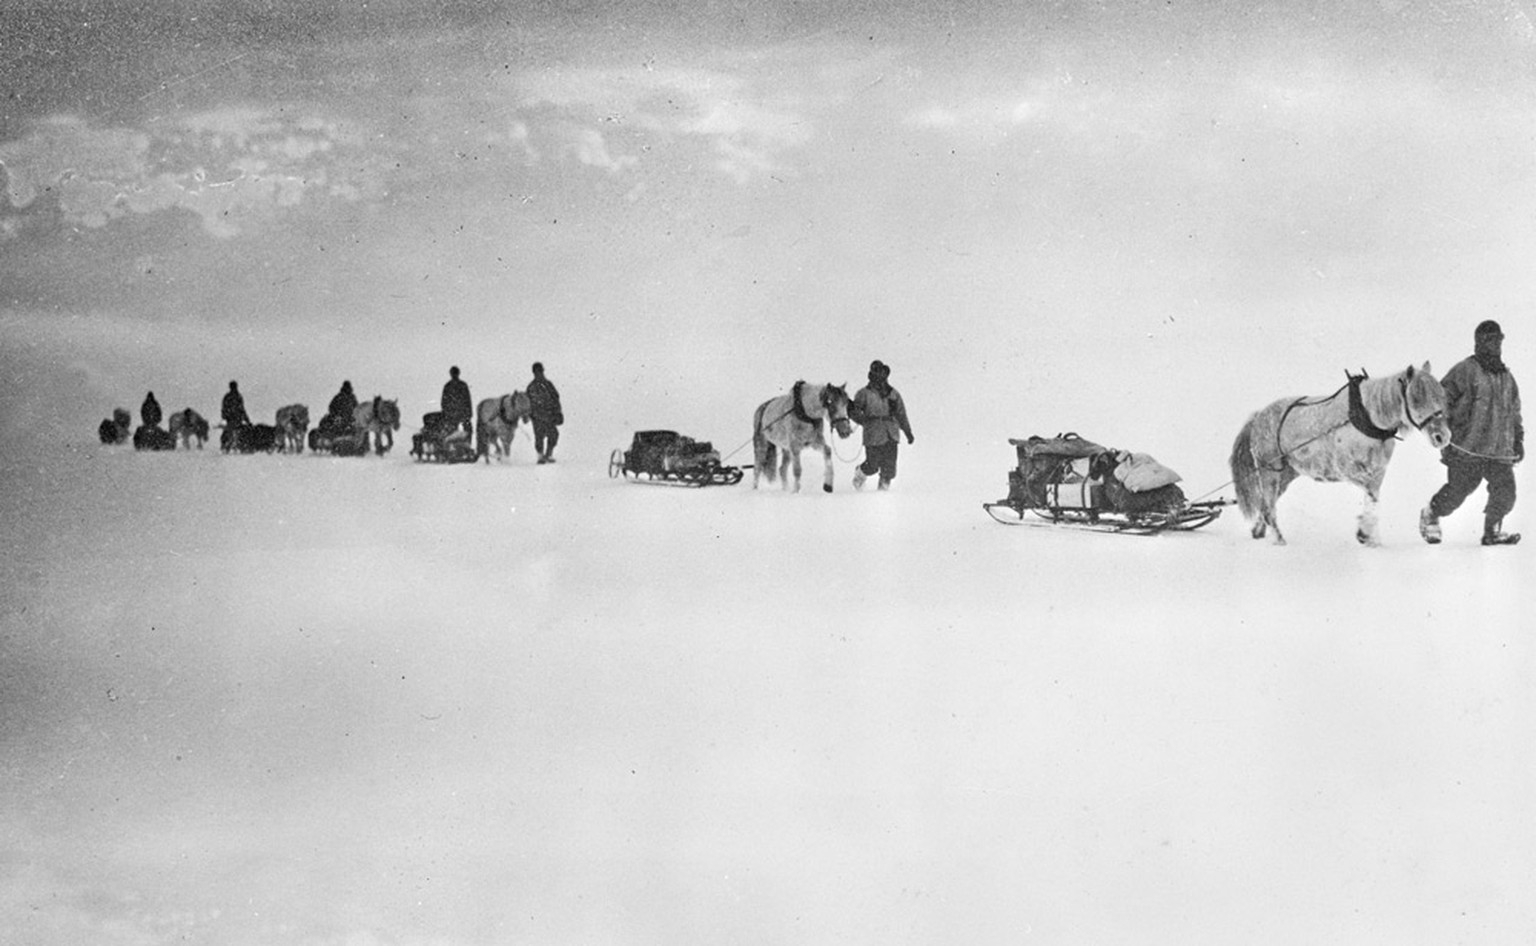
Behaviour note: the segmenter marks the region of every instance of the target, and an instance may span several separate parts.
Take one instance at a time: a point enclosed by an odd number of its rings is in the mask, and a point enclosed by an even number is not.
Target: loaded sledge
[[[1217,519],[1230,500],[1189,502],[1177,484],[1180,476],[1147,455],[1107,448],[1069,432],[1050,438],[1009,439],[1017,451],[1018,465],[1009,471],[1009,496],[982,506],[993,519],[1004,524],[1061,524],[1090,530],[1144,534],[1197,529]]]
[[[368,450],[366,433],[353,425],[350,418],[338,418],[327,413],[320,421],[316,427],[310,429],[307,436],[307,443],[310,450],[315,453],[328,453],[338,456],[365,456]]]
[[[615,449],[611,454],[609,471],[610,477],[694,487],[714,485],[734,485],[743,478],[743,470],[739,467],[722,465],[720,455],[709,442],[700,442],[671,430],[636,431],[629,450]]]
[[[443,412],[437,411],[424,414],[421,432],[413,435],[411,453],[419,462],[461,463],[475,462],[481,454],[463,424],[456,419],[444,417]]]

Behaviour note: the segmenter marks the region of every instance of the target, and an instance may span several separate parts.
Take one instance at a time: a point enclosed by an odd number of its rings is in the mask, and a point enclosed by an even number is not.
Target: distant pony
[[[848,412],[850,404],[845,385],[814,385],[798,380],[790,392],[765,402],[756,409],[753,422],[754,464],[754,490],[763,476],[771,483],[778,477],[786,490],[791,488],[789,473],[793,471],[793,490],[799,492],[802,472],[800,452],[807,447],[819,448],[824,458],[824,492],[832,492],[834,477],[831,447],[823,436],[823,419],[828,420],[839,437],[847,438],[853,429]]]
[[[183,449],[191,449],[194,438],[198,449],[202,449],[209,438],[210,429],[207,420],[190,407],[170,415],[168,423],[170,435],[175,440],[179,440]]]
[[[125,443],[130,439],[131,426],[131,413],[125,408],[115,408],[111,418],[103,420],[98,428],[98,435],[102,444],[113,445]]]
[[[373,443],[376,453],[382,457],[393,445],[392,431],[400,428],[400,416],[397,401],[384,399],[376,395],[372,400],[360,403],[354,410],[354,426],[363,452],[368,451],[369,435],[373,434]]]
[[[1255,521],[1250,532],[1256,540],[1272,530],[1274,544],[1286,544],[1276,521],[1276,504],[1281,495],[1298,474],[1326,482],[1348,481],[1365,490],[1364,506],[1358,518],[1356,539],[1366,546],[1377,546],[1377,506],[1380,489],[1398,437],[1406,426],[1420,430],[1437,450],[1450,442],[1444,390],[1427,363],[1380,379],[1349,375],[1347,384],[1330,396],[1319,398],[1298,397],[1278,400],[1252,415],[1238,433],[1229,459],[1238,503],[1245,518]]]
[[[497,460],[504,460],[510,456],[510,446],[519,422],[528,420],[531,410],[531,401],[525,392],[518,390],[497,398],[482,400],[477,406],[477,453],[489,463],[491,449],[494,445]]]
[[[305,404],[291,404],[278,409],[275,418],[275,426],[278,431],[278,451],[283,452],[303,453],[305,436],[310,426],[309,410]]]

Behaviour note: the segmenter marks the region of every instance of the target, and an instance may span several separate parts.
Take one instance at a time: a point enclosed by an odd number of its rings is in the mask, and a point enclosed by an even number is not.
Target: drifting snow
[[[1200,533],[1143,538],[1000,527],[979,506],[1002,495],[1013,451],[1000,436],[988,463],[942,472],[920,439],[892,493],[852,492],[842,463],[837,493],[822,495],[814,459],[802,495],[739,486],[688,491],[609,480],[605,451],[628,441],[617,429],[611,445],[573,442],[556,466],[536,467],[525,439],[508,465],[431,467],[407,459],[145,454],[75,442],[5,456],[3,650],[3,834],[10,839],[0,940],[27,944],[150,943],[870,942],[1510,942],[1532,927],[1536,646],[1529,633],[1531,547],[1478,549],[1475,509],[1448,520],[1447,544],[1429,549],[1413,533],[1412,514],[1438,475],[1428,447],[1405,443],[1383,499],[1383,549],[1353,543],[1354,491],[1300,483],[1280,506],[1289,548],[1251,542],[1235,510]]]

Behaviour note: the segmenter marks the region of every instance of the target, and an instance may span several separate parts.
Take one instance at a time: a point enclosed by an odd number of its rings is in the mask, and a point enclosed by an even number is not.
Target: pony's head
[[[515,390],[510,394],[504,395],[502,401],[502,409],[505,414],[523,421],[527,421],[531,415],[532,403],[526,392],[522,390]]]
[[[1450,444],[1452,436],[1446,416],[1446,396],[1440,381],[1432,374],[1430,363],[1426,362],[1417,370],[1411,365],[1401,374],[1399,382],[1403,396],[1405,416],[1408,422],[1423,433],[1435,449],[1441,449]]]
[[[842,385],[833,385],[829,383],[824,386],[820,396],[820,402],[833,428],[840,438],[848,438],[853,430],[849,414],[850,401],[846,391],[846,383]]]
[[[374,400],[374,414],[381,425],[387,426],[397,431],[400,427],[400,414],[396,400],[384,399],[380,396],[376,396]]]

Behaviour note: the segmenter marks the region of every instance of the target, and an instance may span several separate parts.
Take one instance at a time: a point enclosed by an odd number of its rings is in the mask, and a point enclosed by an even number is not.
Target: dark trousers
[[[872,476],[878,473],[881,481],[888,482],[896,478],[898,446],[895,440],[879,445],[865,445],[865,459],[859,468],[866,476]]]
[[[1512,464],[1485,460],[1458,461],[1446,463],[1448,472],[1446,484],[1435,493],[1430,502],[1431,511],[1438,517],[1452,514],[1486,479],[1488,486],[1488,497],[1484,512],[1486,520],[1498,522],[1514,508],[1516,497],[1516,486]]]
[[[559,438],[559,428],[553,421],[533,418],[532,422],[536,452],[541,458],[550,456]]]

